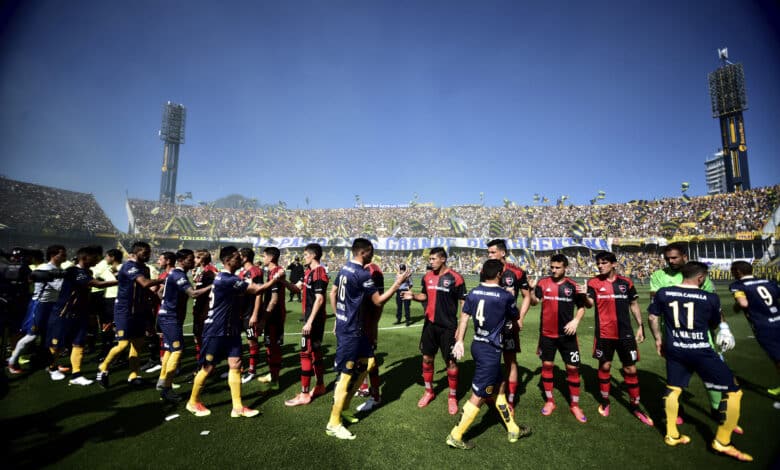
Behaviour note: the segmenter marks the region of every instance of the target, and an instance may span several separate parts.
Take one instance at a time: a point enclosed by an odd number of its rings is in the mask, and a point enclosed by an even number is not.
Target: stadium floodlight
[[[747,101],[745,87],[744,71],[741,64],[727,64],[708,74],[708,80],[710,92],[713,117],[717,118],[726,115],[732,114],[743,111],[747,109]]]
[[[162,174],[160,190],[160,202],[173,204],[176,197],[176,186],[179,152],[179,146],[184,143],[184,132],[186,117],[186,110],[183,105],[174,103],[168,101],[163,107],[162,123],[161,128],[158,134],[161,140],[165,143],[164,147],[162,167]]]

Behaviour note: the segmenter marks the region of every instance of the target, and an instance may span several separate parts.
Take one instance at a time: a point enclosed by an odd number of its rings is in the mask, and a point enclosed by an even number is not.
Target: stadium
[[[623,5],[605,0],[587,3],[449,2],[168,2],[120,4],[83,0],[74,4],[11,2],[0,6],[0,102],[5,110],[0,126],[0,335],[4,364],[0,380],[0,427],[5,428],[3,468],[366,468],[713,468],[780,468],[780,364],[775,356],[780,260],[780,191],[776,123],[780,10],[769,2]],[[663,304],[669,291],[692,301]]]

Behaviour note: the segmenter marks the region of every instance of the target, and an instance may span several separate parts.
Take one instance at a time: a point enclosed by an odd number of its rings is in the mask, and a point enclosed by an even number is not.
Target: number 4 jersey
[[[499,350],[502,348],[502,333],[504,324],[507,319],[515,320],[520,316],[513,296],[499,285],[483,284],[473,289],[467,296],[462,311],[473,318],[475,331],[474,336],[474,341],[489,344]]]

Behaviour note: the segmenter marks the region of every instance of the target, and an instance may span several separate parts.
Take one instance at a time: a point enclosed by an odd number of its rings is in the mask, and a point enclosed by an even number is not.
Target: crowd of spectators
[[[283,206],[254,209],[224,209],[201,205],[165,205],[155,201],[131,200],[136,233],[162,235],[182,232],[182,225],[171,219],[178,217],[187,221],[187,234],[227,238],[248,236],[283,237],[290,236],[347,237],[360,235],[414,237],[470,237],[487,238],[496,235],[507,238],[530,237],[567,237],[573,235],[572,226],[578,221],[585,222],[584,236],[639,238],[652,236],[734,234],[740,232],[761,230],[777,205],[780,185],[721,195],[694,197],[687,201],[680,197],[649,201],[581,206],[559,204],[551,205],[488,207],[479,205],[444,207],[418,206],[414,207],[317,209],[288,209]]]
[[[32,233],[54,234],[117,233],[115,228],[92,194],[76,192],[12,180],[0,176],[0,223],[10,228]]]

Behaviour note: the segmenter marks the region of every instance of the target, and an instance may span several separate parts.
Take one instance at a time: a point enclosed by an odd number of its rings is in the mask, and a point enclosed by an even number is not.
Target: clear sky
[[[171,100],[187,107],[186,142],[181,148],[177,193],[192,192],[194,201],[211,200],[236,192],[268,204],[285,199],[289,207],[312,208],[351,207],[357,193],[365,203],[406,204],[417,192],[420,201],[444,205],[477,203],[483,191],[486,205],[501,205],[504,198],[530,205],[535,192],[554,198],[566,193],[575,204],[587,204],[599,189],[607,192],[605,203],[679,195],[681,181],[690,181],[689,195],[706,194],[703,163],[720,145],[718,121],[712,118],[706,75],[719,66],[716,49],[727,45],[732,61],[744,64],[749,110],[744,113],[752,186],[780,184],[780,24],[777,3],[769,1],[451,1],[327,1],[77,0],[3,1],[0,29],[0,173],[15,179],[92,193],[120,230],[127,230],[124,197],[158,199],[163,144],[158,137],[163,102]]]

